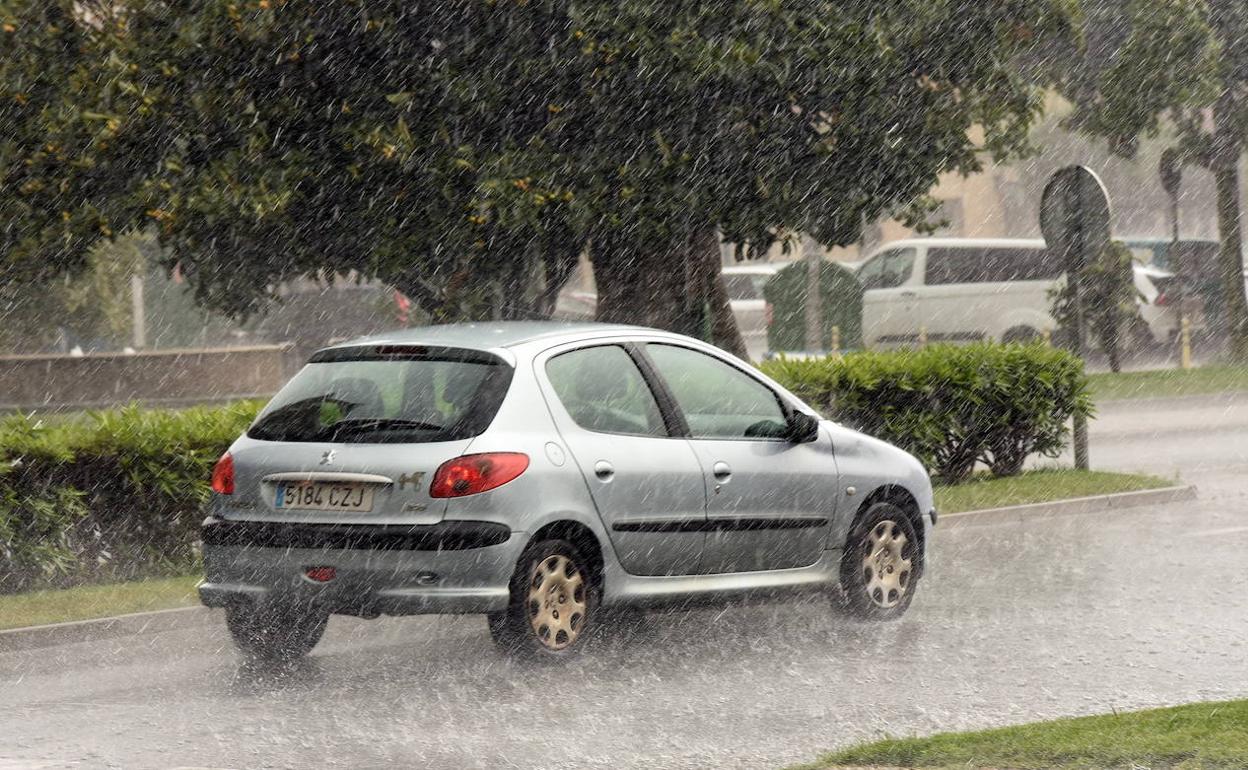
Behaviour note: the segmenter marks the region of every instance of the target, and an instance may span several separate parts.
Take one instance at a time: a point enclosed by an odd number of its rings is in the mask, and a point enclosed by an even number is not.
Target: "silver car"
[[[928,475],[916,459],[892,446],[826,420],[748,364],[696,339],[644,328],[590,324],[501,323],[428,327],[362,339],[321,350],[277,395],[214,468],[210,512],[202,528],[206,580],[198,587],[203,604],[222,608],[238,647],[256,656],[289,658],[307,653],[320,638],[330,614],[486,613],[493,639],[510,651],[544,658],[575,653],[612,607],[651,607],[803,589],[829,592],[834,608],[864,619],[891,619],[903,614],[914,596],[936,515]]]

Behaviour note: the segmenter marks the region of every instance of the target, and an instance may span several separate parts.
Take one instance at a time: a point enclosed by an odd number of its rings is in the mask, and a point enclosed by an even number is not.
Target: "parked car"
[[[892,446],[824,419],[779,385],[729,354],[694,339],[644,328],[546,323],[428,326],[322,349],[272,400],[215,466],[209,516],[201,528],[206,577],[198,589],[204,605],[225,608],[227,626],[240,649],[264,657],[298,657],[317,644],[330,614],[487,613],[493,639],[508,650],[556,658],[576,651],[599,623],[599,611],[611,607],[645,607],[805,589],[826,590],[841,597],[832,605],[861,618],[884,620],[901,616],[915,595],[936,515],[928,475],[916,459]]]
[[[977,340],[1028,341],[1055,329],[1049,292],[1064,273],[1059,260],[1045,248],[1043,240],[934,238],[904,240],[886,244],[863,263],[857,274],[864,288],[863,335],[866,347],[895,346],[915,343],[924,333],[929,341],[963,342]],[[1153,281],[1171,276],[1166,270],[1134,265],[1134,283],[1140,295],[1140,310],[1153,344],[1167,343],[1179,329],[1179,319],[1173,307],[1156,301],[1161,295]]]
[[[1126,237],[1119,240],[1131,250],[1133,257],[1142,264],[1173,272],[1178,270],[1178,251],[1188,256],[1199,270],[1215,273],[1220,246],[1218,240],[1203,238],[1185,238],[1179,240],[1177,253],[1172,239],[1153,237]]]
[[[731,308],[751,359],[760,361],[768,349],[767,338],[767,327],[770,321],[763,293],[763,287],[769,279],[790,263],[786,262],[756,262],[725,266],[722,270],[723,277]],[[594,319],[597,298],[595,293],[582,290],[567,290],[560,295],[554,317],[559,320],[570,321],[586,321]]]
[[[731,308],[751,359],[760,361],[769,349],[767,331],[772,319],[762,290],[769,280],[790,263],[786,262],[761,262],[730,265],[723,268],[722,273]]]

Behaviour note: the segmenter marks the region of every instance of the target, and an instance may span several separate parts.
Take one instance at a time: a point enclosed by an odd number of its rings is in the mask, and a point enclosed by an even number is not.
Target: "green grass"
[[[972,770],[976,768],[996,768],[1078,770],[1126,770],[1133,768],[1180,770],[1225,770],[1248,767],[1248,699],[1217,703],[1201,703],[1169,708],[1054,721],[977,732],[940,734],[931,737],[880,741],[829,754],[805,768],[829,768],[848,765],[869,765]]]
[[[1173,486],[1176,481],[1154,476],[1096,471],[1081,471],[1070,469],[1042,469],[1025,472],[1018,476],[1005,478],[977,477],[965,483],[951,486],[937,486],[934,490],[937,509],[940,513],[949,513],[1031,503],[1047,502],[1065,499]]]
[[[1088,375],[1094,401],[1139,398],[1196,395],[1234,391],[1248,391],[1248,366],[1211,365],[1186,370],[1178,369],[1115,373],[1101,373]]]
[[[113,616],[136,612],[174,608],[199,604],[195,588],[199,580],[197,575],[108,585],[87,586],[61,590],[51,590],[0,596],[0,630],[53,623]]]

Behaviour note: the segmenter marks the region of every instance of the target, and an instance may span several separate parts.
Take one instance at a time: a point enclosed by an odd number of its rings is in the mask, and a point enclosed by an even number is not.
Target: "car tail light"
[[[1163,292],[1158,294],[1154,300],[1153,305],[1163,307],[1170,305],[1170,300],[1166,294]]]
[[[234,466],[231,454],[227,451],[217,462],[213,470],[211,478],[211,487],[214,492],[224,495],[232,495],[234,491]]]
[[[315,566],[305,568],[305,575],[314,582],[323,583],[329,582],[335,579],[336,575],[336,568],[331,566]]]
[[[529,466],[529,457],[522,453],[500,452],[466,455],[445,462],[437,469],[430,487],[430,496],[436,498],[458,497],[481,493],[498,487],[519,477]]]
[[[773,305],[769,302],[764,303],[764,311],[765,327],[769,329],[772,326],[774,318],[774,310]]]

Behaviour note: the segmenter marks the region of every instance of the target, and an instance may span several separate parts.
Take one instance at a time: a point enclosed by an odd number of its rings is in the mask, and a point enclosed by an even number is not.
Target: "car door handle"
[[[899,296],[905,298],[913,298],[917,296],[916,292],[912,291],[905,291],[901,292]]]
[[[718,461],[712,466],[712,473],[716,480],[723,482],[728,481],[731,476],[731,468],[726,462]]]
[[[613,476],[615,472],[613,465],[606,460],[599,460],[594,467],[594,472],[598,479],[605,482],[610,480]]]

